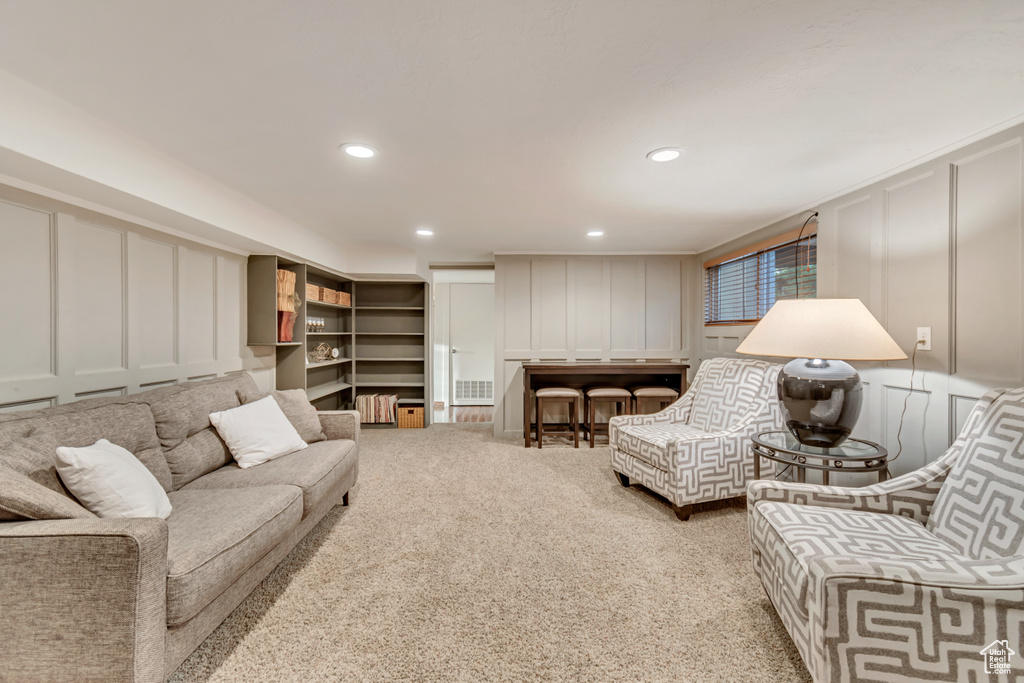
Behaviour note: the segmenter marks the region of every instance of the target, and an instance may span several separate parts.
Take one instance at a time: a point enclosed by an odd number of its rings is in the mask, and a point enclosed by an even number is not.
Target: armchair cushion
[[[1024,434],[1024,390],[1012,390],[998,395],[992,403],[988,417],[976,426],[968,443],[952,468],[936,498],[929,526],[933,533],[963,553],[977,559],[992,559],[1024,554]]]
[[[708,432],[724,430],[737,424],[750,413],[751,406],[756,404],[765,380],[765,374],[773,367],[763,362],[745,362],[722,358],[705,361],[703,365],[699,385],[695,380],[693,405],[689,417],[689,426]]]
[[[854,565],[867,558],[894,560],[970,561],[968,557],[957,553],[950,545],[935,537],[921,523],[898,515],[783,503],[762,502],[754,508],[763,521],[753,528],[752,542],[761,556],[761,561],[777,580],[785,581],[798,598],[797,603],[803,616],[807,618],[807,595],[811,561],[828,556],[834,565],[841,565],[845,556]]]

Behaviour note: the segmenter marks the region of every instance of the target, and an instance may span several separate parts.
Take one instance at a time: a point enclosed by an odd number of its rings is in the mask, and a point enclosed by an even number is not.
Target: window
[[[782,237],[789,240],[741,254],[731,254],[705,264],[705,324],[754,323],[761,319],[778,299],[816,298],[816,234],[799,236],[794,232]]]

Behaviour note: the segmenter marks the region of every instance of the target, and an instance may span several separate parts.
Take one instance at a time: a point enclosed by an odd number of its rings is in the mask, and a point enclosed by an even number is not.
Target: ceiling
[[[1018,0],[921,0],[836,2],[769,0],[433,0],[263,0],[63,1],[5,0],[0,6],[0,67],[297,223],[341,243],[416,248],[430,261],[478,261],[501,251],[703,251],[935,151],[1024,114],[1024,4]],[[372,161],[347,158],[337,148],[348,140],[369,143],[381,151]],[[657,165],[644,156],[662,146],[681,146],[687,153],[678,161]],[[416,237],[416,227],[434,228],[434,237]],[[605,230],[602,238],[586,238],[590,229]]]

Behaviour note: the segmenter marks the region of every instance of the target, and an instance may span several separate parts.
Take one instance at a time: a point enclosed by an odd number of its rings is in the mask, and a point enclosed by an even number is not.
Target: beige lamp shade
[[[777,301],[736,350],[740,353],[761,356],[845,360],[894,360],[907,359],[906,355],[859,299],[795,299]]]

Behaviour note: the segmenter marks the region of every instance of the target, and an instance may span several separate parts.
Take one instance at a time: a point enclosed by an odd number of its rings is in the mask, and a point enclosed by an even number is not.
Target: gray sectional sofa
[[[55,438],[63,446],[88,446],[102,437],[131,451],[158,478],[174,508],[169,518],[0,521],[0,681],[164,681],[269,573],[333,506],[348,503],[348,492],[357,479],[359,419],[354,410],[317,413],[326,439],[310,444],[309,448],[249,469],[239,469],[207,418],[211,412],[237,407],[246,396],[259,395],[252,378],[244,374],[165,387],[128,397],[91,399],[36,411],[0,415],[0,459],[6,443]]]

